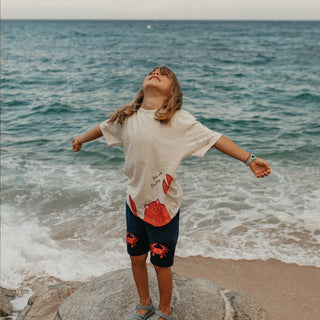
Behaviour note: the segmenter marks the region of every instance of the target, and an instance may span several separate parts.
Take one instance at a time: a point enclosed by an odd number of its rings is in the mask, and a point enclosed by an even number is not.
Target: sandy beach
[[[258,302],[268,310],[272,316],[274,320],[318,320],[320,312],[320,268],[309,266],[301,266],[294,264],[287,264],[275,259],[270,259],[266,261],[258,260],[220,260],[198,256],[184,258],[176,257],[173,271],[186,276],[206,278],[211,280],[225,288],[237,290],[244,292],[256,298]]]

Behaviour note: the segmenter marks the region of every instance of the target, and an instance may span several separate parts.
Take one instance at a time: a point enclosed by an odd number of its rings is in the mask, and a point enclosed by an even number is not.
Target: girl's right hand
[[[82,143],[80,143],[77,139],[77,137],[73,139],[72,142],[72,148],[74,152],[76,152],[80,151],[82,147]]]

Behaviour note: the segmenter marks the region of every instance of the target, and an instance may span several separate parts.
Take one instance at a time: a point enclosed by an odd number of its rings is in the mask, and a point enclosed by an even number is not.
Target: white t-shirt
[[[155,110],[139,109],[135,114],[127,118],[122,124],[103,122],[100,127],[109,146],[124,146],[125,166],[124,173],[129,178],[127,202],[134,214],[153,226],[162,226],[170,222],[179,210],[182,193],[182,189],[176,178],[176,172],[182,160],[188,156],[194,156],[203,157],[208,150],[217,142],[222,135],[206,127],[199,122],[187,111],[180,110],[175,113],[169,124],[163,124],[154,119]]]

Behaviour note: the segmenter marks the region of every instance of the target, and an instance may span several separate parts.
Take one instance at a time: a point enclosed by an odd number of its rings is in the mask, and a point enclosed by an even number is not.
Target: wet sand
[[[274,259],[270,259],[265,261],[259,260],[220,260],[198,256],[184,258],[176,257],[173,271],[186,276],[206,278],[211,280],[224,288],[236,290],[244,292],[256,298],[259,303],[268,310],[274,320],[320,320],[320,268],[309,266],[301,266],[294,264],[288,264]]]

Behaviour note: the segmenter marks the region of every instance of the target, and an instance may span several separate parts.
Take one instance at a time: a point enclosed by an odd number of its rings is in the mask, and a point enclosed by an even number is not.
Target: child
[[[213,147],[232,157],[244,162],[259,179],[271,174],[269,163],[245,151],[221,134],[211,130],[196,121],[192,115],[185,111],[181,110],[182,100],[182,92],[178,81],[174,73],[168,67],[155,67],[146,77],[140,90],[132,104],[120,108],[106,121],[97,125],[86,133],[74,138],[72,142],[73,151],[77,152],[81,149],[83,143],[96,139],[104,135],[109,146],[124,146],[125,166],[124,171],[128,178],[128,193],[126,207],[127,235],[127,250],[130,256],[133,274],[140,300],[134,313],[130,316],[129,320],[169,320],[173,319],[173,311],[171,307],[172,289],[172,277],[171,268],[178,236],[180,200],[182,194],[181,187],[176,179],[176,172],[181,161],[188,156],[194,156],[203,157],[208,150]],[[146,261],[149,250],[151,253],[151,261],[155,268],[159,285],[160,301],[158,309],[155,308],[149,295],[148,278]]]

